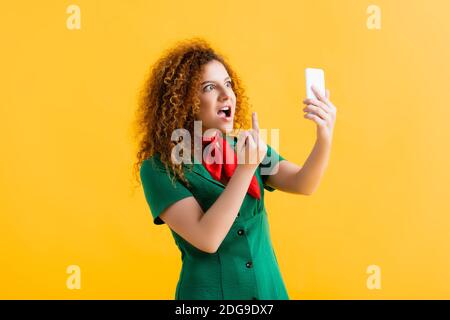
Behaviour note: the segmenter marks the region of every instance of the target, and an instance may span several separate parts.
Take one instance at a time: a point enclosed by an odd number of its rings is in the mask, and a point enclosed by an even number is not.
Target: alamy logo
[[[194,121],[194,151],[191,150],[192,142],[192,138],[190,133],[187,129],[181,128],[172,131],[171,140],[177,143],[172,149],[171,156],[172,162],[178,164],[192,164],[192,157],[195,164],[196,163],[201,163],[200,159],[206,162],[209,159],[214,159],[212,163],[223,164],[230,164],[235,159],[228,154],[224,160],[221,153],[216,153],[212,156],[211,152],[212,152],[214,146],[208,146],[202,150],[202,137],[214,134],[218,130],[213,128],[205,131],[202,136],[202,121]],[[272,152],[264,157],[260,163],[261,165],[261,174],[263,175],[276,174],[279,168],[274,166],[278,162],[276,158],[279,154],[275,152]],[[279,150],[279,129],[272,129],[270,132],[270,146],[275,150]],[[256,159],[251,156],[248,162],[242,155],[238,155],[237,160],[237,164],[248,163],[256,163]],[[262,141],[267,142],[268,130],[259,128],[259,137]],[[244,138],[243,132],[238,133],[238,139]],[[231,132],[226,132],[225,136],[227,136]],[[194,152],[194,158],[193,156],[192,152]]]

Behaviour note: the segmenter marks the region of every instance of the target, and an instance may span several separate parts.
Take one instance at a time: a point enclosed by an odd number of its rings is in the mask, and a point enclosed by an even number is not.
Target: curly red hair
[[[227,71],[232,81],[233,90],[236,96],[236,110],[234,120],[236,130],[248,128],[249,122],[248,116],[249,112],[249,104],[241,81],[224,57],[215,51],[208,42],[200,38],[194,38],[180,41],[173,47],[166,51],[152,66],[140,94],[135,123],[135,136],[138,143],[137,159],[134,165],[134,173],[137,181],[140,182],[139,171],[143,161],[158,152],[161,160],[168,173],[173,172],[172,183],[177,178],[189,185],[183,171],[182,164],[177,164],[171,161],[172,148],[177,144],[171,138],[172,133],[175,129],[184,128],[194,137],[194,121],[200,109],[199,91],[202,66],[212,60],[216,60],[222,63]]]

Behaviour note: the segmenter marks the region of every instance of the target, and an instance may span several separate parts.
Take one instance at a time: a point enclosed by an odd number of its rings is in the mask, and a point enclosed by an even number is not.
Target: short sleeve
[[[267,145],[267,152],[264,158],[259,167],[261,178],[262,179],[264,188],[270,192],[272,192],[276,189],[266,184],[268,178],[277,163],[283,160],[285,160],[286,159],[282,156],[274,149],[268,144]]]
[[[164,224],[164,222],[159,216],[163,211],[171,205],[180,200],[187,197],[193,196],[190,190],[185,187],[180,181],[176,180],[174,184],[172,182],[165,167],[159,161],[155,161],[154,157],[152,157],[143,161],[140,170],[140,175],[145,197],[150,209],[153,219],[154,224],[159,225]]]

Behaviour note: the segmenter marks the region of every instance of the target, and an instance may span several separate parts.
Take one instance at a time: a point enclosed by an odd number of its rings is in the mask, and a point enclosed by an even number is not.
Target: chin
[[[233,129],[233,122],[231,122],[231,123],[220,126],[219,128],[221,131],[221,132],[225,134],[226,133],[230,133]]]
[[[211,129],[213,128],[219,130],[222,134],[226,134],[226,133],[230,134],[234,129],[234,121],[226,122],[221,121],[213,124],[208,125],[203,128],[204,131],[209,128]]]

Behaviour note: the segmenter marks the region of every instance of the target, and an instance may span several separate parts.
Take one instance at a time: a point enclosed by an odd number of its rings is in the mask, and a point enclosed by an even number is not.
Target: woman
[[[179,43],[168,51],[155,63],[144,86],[137,114],[139,145],[135,173],[139,172],[145,195],[156,225],[167,224],[181,253],[182,267],[174,299],[289,299],[272,245],[264,202],[264,190],[273,191],[277,189],[290,193],[309,195],[316,189],[328,158],[335,116],[335,108],[328,99],[329,93],[324,97],[315,92],[318,99],[305,99],[305,117],[316,123],[318,136],[313,152],[303,167],[287,161],[259,137],[259,128],[256,113],[252,115],[252,129],[247,130],[248,103],[240,79],[224,58],[211,48],[205,40],[195,38]],[[194,139],[173,139],[174,132],[182,127]],[[173,152],[181,143],[184,147],[181,152],[183,159],[194,160],[190,162],[173,161],[176,157]],[[195,125],[201,123],[200,146],[194,142],[199,136]],[[234,129],[240,130],[239,137],[227,135]]]

